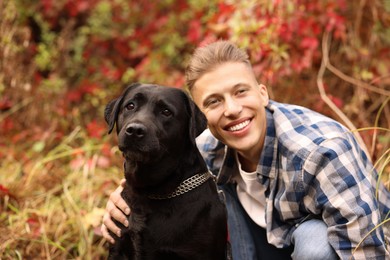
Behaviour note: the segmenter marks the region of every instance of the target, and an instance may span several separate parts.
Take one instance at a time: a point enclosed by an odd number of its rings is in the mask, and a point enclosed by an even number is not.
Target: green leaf
[[[45,147],[45,142],[43,141],[39,141],[35,143],[34,144],[32,148],[33,151],[38,152],[42,152]]]

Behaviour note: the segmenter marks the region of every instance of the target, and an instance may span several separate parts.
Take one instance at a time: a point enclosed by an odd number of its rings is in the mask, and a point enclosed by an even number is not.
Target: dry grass
[[[87,139],[80,147],[72,145],[78,139],[83,138],[83,133],[79,130],[70,134],[65,140],[52,150],[41,156],[34,157],[31,161],[24,163],[10,155],[1,162],[0,169],[0,183],[3,188],[0,192],[0,205],[1,209],[0,220],[0,259],[98,259],[106,257],[107,248],[100,235],[100,226],[103,212],[108,195],[117,185],[122,173],[119,160],[111,167],[107,157],[102,151],[102,145],[97,145]],[[122,156],[112,149],[110,153],[119,158]]]

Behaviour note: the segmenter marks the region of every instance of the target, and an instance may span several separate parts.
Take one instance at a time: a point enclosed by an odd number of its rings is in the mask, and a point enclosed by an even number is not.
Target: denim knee
[[[292,236],[292,242],[294,245],[294,250],[292,256],[293,259],[306,260],[329,260],[338,259],[338,258],[334,250],[331,246],[328,241],[327,232],[327,226],[323,221],[315,219],[311,219],[300,224],[294,232]]]

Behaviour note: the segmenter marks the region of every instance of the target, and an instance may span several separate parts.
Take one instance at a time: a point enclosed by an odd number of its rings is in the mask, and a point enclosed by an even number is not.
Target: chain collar
[[[206,182],[212,176],[210,172],[207,172],[203,173],[197,174],[183,181],[172,193],[165,195],[149,195],[148,198],[158,200],[169,199],[186,193],[196,188]]]

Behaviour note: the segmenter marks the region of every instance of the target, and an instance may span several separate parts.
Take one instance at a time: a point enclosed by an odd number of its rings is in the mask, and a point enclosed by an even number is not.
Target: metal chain
[[[211,176],[212,176],[210,172],[206,172],[202,174],[197,174],[183,181],[176,189],[176,190],[171,193],[164,196],[160,195],[149,195],[148,197],[151,199],[155,199],[159,200],[172,198],[186,193],[192,190],[206,182]]]

